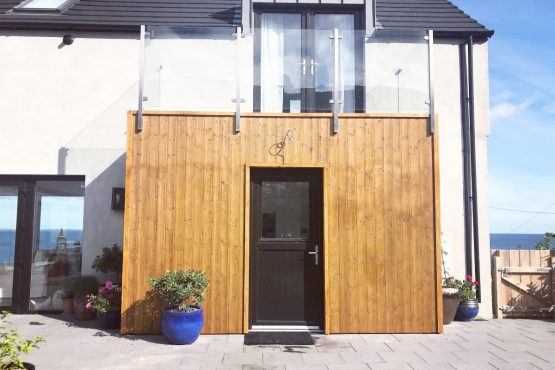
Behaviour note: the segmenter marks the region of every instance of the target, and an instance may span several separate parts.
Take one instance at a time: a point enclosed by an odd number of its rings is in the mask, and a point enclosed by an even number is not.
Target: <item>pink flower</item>
[[[479,285],[479,282],[478,281],[474,281],[474,285],[477,286]]]
[[[99,289],[99,293],[102,294],[106,293],[107,289],[104,287]]]
[[[107,288],[111,288],[113,284],[113,282],[109,280],[107,282],[106,280],[105,287]]]
[[[109,299],[113,299],[115,297],[114,294],[111,293],[107,295],[108,300]]]
[[[467,275],[466,278],[468,280],[472,280],[472,276],[471,275]]]
[[[88,302],[85,307],[88,309],[91,309],[92,306],[91,302]]]

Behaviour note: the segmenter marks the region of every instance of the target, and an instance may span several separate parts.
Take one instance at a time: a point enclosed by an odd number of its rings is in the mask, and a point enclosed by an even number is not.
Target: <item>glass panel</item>
[[[309,182],[262,182],[261,207],[261,220],[262,238],[299,238],[308,239],[309,233]]]
[[[84,183],[80,181],[38,181],[36,185],[35,206],[35,236],[31,274],[30,301],[29,310],[51,310],[62,309],[62,290],[68,278],[80,275],[81,269],[83,230],[84,190]]]
[[[256,80],[260,85],[260,111],[265,112],[301,112],[301,95],[302,73],[306,71],[307,66],[303,65],[301,19],[301,14],[263,13],[261,17],[261,26],[259,34],[260,46],[260,56],[259,73]]]
[[[429,113],[429,91],[428,46],[425,32],[404,32],[378,31],[367,39],[365,55],[366,63],[366,112],[395,113]]]
[[[315,112],[330,112],[331,108],[330,99],[332,99],[334,80],[334,58],[333,41],[330,37],[333,29],[338,28],[341,39],[339,40],[341,62],[340,65],[340,76],[339,80],[340,96],[343,103],[340,106],[340,112],[355,112],[356,61],[356,52],[357,46],[355,42],[354,14],[315,14],[315,72],[314,76],[315,100]],[[361,41],[358,46],[359,51],[363,45]]]
[[[235,105],[232,101],[236,96],[236,63],[237,45],[233,29],[209,28],[190,29],[186,28],[150,27],[145,42],[144,87],[144,110],[153,110],[211,111],[216,112],[235,112]]]
[[[12,303],[12,292],[13,282],[14,262],[16,231],[18,195],[18,187],[15,185],[0,185],[0,306],[10,306]]]
[[[67,0],[33,0],[19,7],[21,8],[26,9],[56,9],[61,7]]]

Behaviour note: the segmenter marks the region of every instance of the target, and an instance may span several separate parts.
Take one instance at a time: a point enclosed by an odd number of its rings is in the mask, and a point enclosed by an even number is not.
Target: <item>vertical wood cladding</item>
[[[428,117],[420,115],[390,115],[346,114],[341,116],[339,134],[331,134],[329,114],[247,114],[242,116],[240,133],[234,134],[232,114],[171,112],[149,112],[144,115],[143,132],[135,133],[135,114],[128,115],[122,325],[122,333],[159,333],[160,304],[149,292],[148,278],[176,268],[193,268],[205,270],[211,282],[204,305],[205,319],[204,333],[242,333],[246,327],[248,296],[245,263],[248,258],[248,217],[245,213],[249,165],[324,167],[325,203],[324,207],[325,293],[326,333],[404,333],[441,331],[441,287],[439,283],[438,199],[437,138],[428,134]],[[283,141],[286,147],[276,156],[275,145]],[[287,130],[292,130],[293,140],[283,140]]]

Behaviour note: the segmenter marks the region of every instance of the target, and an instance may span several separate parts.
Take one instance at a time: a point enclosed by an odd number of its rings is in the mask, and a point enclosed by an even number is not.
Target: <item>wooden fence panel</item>
[[[339,333],[434,332],[441,331],[441,300],[439,246],[437,225],[439,218],[437,137],[428,134],[428,117],[420,115],[342,115],[339,134],[331,133],[329,114],[247,114],[242,117],[240,133],[233,133],[234,121],[231,114],[151,112],[143,114],[143,132],[135,133],[135,115],[129,114],[126,180],[126,209],[125,213],[122,333],[159,333],[159,304],[149,291],[148,278],[176,268],[194,268],[206,270],[211,283],[205,302],[205,333],[242,333],[247,326],[248,314],[248,230],[248,165],[323,167],[326,198],[324,206],[324,252],[326,256],[325,319],[327,332]],[[292,130],[293,137],[278,156],[270,148],[283,140],[287,130]]]
[[[519,317],[551,317],[555,309],[553,275],[553,269],[555,261],[555,251],[543,250],[493,250],[492,257],[494,291],[494,301],[493,305],[494,311],[498,318]]]

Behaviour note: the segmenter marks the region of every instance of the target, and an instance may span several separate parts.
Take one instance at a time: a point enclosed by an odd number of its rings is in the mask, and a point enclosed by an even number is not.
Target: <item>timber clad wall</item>
[[[170,269],[193,268],[206,270],[211,283],[205,302],[205,333],[240,333],[248,329],[248,255],[249,248],[248,183],[249,166],[292,166],[324,168],[324,213],[325,331],[333,333],[381,332],[436,332],[442,330],[439,260],[438,187],[437,136],[428,135],[428,117],[420,115],[386,115],[346,114],[341,117],[339,134],[330,133],[330,114],[246,114],[241,117],[241,133],[233,134],[234,120],[232,114],[152,112],[144,114],[144,130],[135,133],[135,115],[128,114],[128,134],[125,213],[122,333],[159,333],[159,303],[152,299],[147,280]],[[281,158],[269,148],[283,140],[288,129],[293,130],[293,139],[286,141]]]

